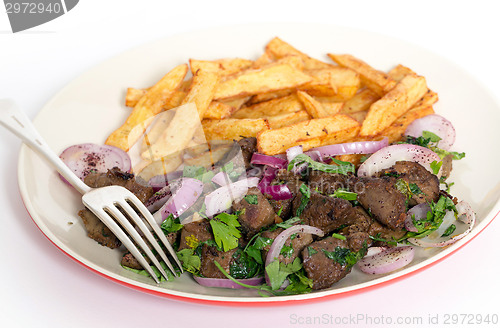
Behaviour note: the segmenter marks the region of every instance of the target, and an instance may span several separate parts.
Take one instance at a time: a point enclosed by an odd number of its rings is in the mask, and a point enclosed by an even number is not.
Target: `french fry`
[[[185,158],[183,164],[190,166],[202,166],[208,168],[218,162],[222,160],[231,148],[232,144],[226,145],[221,145],[214,147],[207,151],[201,153],[194,157],[189,158]]]
[[[237,73],[252,66],[253,61],[247,59],[239,58],[227,58],[211,61],[191,59],[190,58],[189,62],[192,74],[195,75],[198,70],[217,72],[220,74],[220,77],[224,77],[233,74]]]
[[[299,99],[295,93],[291,95],[286,97],[279,98],[264,102],[261,102],[251,106],[243,108],[233,114],[231,118],[255,118],[275,116],[289,113],[293,113],[305,109],[302,103]]]
[[[156,115],[153,122],[148,130],[144,134],[144,138],[142,139],[141,152],[147,151],[151,145],[155,143],[161,136],[170,124],[175,114],[175,111],[165,111]]]
[[[357,121],[361,124],[362,124],[366,117],[368,113],[368,111],[357,111],[359,112],[354,112],[346,114],[348,115]]]
[[[312,81],[300,87],[300,89],[305,91],[312,96],[322,96],[331,97],[335,96],[336,101],[343,101],[352,98],[356,93],[360,86],[360,78],[358,73],[350,69],[341,67],[332,67],[327,69],[311,70],[305,72],[314,78]]]
[[[127,91],[125,99],[125,105],[128,107],[135,107],[137,103],[140,99],[142,97],[146,94],[148,90],[146,89],[145,89],[128,88]]]
[[[275,129],[294,124],[300,122],[308,120],[311,118],[308,113],[304,110],[300,110],[300,111],[273,116],[264,117],[266,118],[269,124],[269,129]]]
[[[401,80],[394,88],[380,99],[371,105],[360,131],[360,136],[373,136],[379,133],[389,126],[399,117],[411,108],[427,91],[427,85],[424,77],[418,76],[408,75]]]
[[[308,120],[277,129],[265,130],[257,134],[257,143],[259,152],[269,155],[273,155],[283,153],[289,148],[296,145],[302,144],[304,150],[320,145],[325,141],[323,140],[341,142],[353,137],[353,133],[358,133],[359,123],[350,117],[342,114],[338,114],[330,117]]]
[[[134,167],[134,172],[137,178],[140,178],[145,181],[149,181],[153,177],[159,175],[164,175],[173,172],[178,169],[182,162],[182,152],[177,152],[152,162],[148,161],[143,161],[138,164]]]
[[[321,118],[337,114],[340,110],[342,106],[338,106],[336,112],[332,112],[325,109],[320,102],[307,93],[303,91],[298,91],[297,93],[298,97],[304,105],[305,109],[309,115],[313,118]]]
[[[408,125],[412,122],[417,119],[434,113],[433,105],[425,105],[412,108],[403,115],[393,122],[389,127],[382,131],[379,135],[381,136],[385,136],[389,138],[389,144],[401,140],[406,129]]]
[[[416,73],[409,68],[405,66],[399,64],[391,70],[389,71],[388,75],[396,81],[398,82],[408,75],[416,75]],[[427,93],[413,106],[416,107],[430,105],[435,104],[438,100],[438,94],[428,88]]]
[[[115,146],[127,152],[132,145],[137,142],[153,117],[161,111],[165,102],[172,96],[173,92],[179,88],[187,73],[188,67],[184,64],[176,67],[164,76],[159,82],[149,89],[147,93],[140,99],[128,117],[123,125],[113,132],[107,139],[105,143],[108,145]]]
[[[223,120],[203,120],[202,125],[207,141],[218,140],[238,140],[247,137],[255,137],[259,131],[270,129],[267,120],[262,118],[254,119],[238,119],[230,118]]]
[[[296,90],[294,89],[282,89],[284,90],[272,91],[273,92],[260,93],[252,96],[246,104],[248,106],[249,106],[263,102],[269,101],[274,99],[281,98],[294,94]]]
[[[381,96],[390,91],[397,83],[392,79],[385,73],[381,71],[375,69],[369,65],[365,62],[351,55],[344,55],[328,54],[329,57],[340,66],[349,68],[359,73],[362,83],[374,91]]]
[[[345,101],[344,105],[342,109],[342,113],[350,113],[355,112],[364,111],[368,110],[371,105],[376,101],[380,99],[380,96],[369,88],[365,88],[359,92],[349,100]]]
[[[312,78],[301,71],[287,64],[271,64],[260,69],[256,69],[248,70],[241,74],[219,83],[214,98],[216,100],[242,97],[262,93],[275,91],[292,88],[295,88],[312,80]]]
[[[192,85],[189,92],[183,100],[182,105],[186,106],[190,104],[194,104],[198,115],[193,112],[192,107],[180,107],[176,110],[175,114],[170,123],[171,128],[166,129],[156,141],[149,149],[141,154],[142,159],[153,161],[174,152],[183,150],[191,141],[196,130],[199,126],[208,107],[213,98],[219,77],[218,72],[206,71],[200,69],[194,74]],[[189,116],[194,114],[196,117]],[[182,129],[177,128],[182,126]]]
[[[305,65],[304,69],[308,70],[313,69],[322,69],[331,67],[332,65],[310,57],[307,55],[301,52],[289,44],[280,39],[276,37],[266,45],[266,51],[276,58],[281,58],[292,55],[297,55],[301,57]]]

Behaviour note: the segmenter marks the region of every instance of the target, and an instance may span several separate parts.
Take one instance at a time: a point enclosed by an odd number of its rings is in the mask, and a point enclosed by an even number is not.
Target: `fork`
[[[39,134],[25,113],[10,99],[0,99],[0,123],[21,139],[32,149],[47,160],[70,184],[83,195],[82,200],[83,204],[101,220],[123,244],[157,283],[161,283],[152,267],[135,244],[137,244],[147,256],[165,279],[169,280],[168,275],[141,235],[143,235],[174,275],[177,275],[171,263],[153,233],[158,237],[183,273],[182,267],[172,247],[152,215],[145,206],[132,192],[121,186],[110,186],[98,188],[92,188],[88,186],[74,174],[71,170],[49,147]]]

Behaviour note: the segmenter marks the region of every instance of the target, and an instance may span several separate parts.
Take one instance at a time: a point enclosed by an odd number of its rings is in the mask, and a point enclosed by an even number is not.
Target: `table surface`
[[[18,192],[16,171],[20,142],[4,129],[0,129],[0,204],[1,211],[0,248],[4,263],[0,272],[0,327],[127,327],[192,326],[217,327],[231,325],[250,327],[260,323],[283,327],[339,326],[346,327],[394,326],[407,327],[444,327],[446,317],[458,316],[460,322],[469,315],[497,320],[500,313],[498,302],[500,267],[495,241],[500,233],[500,220],[494,220],[480,236],[442,262],[406,279],[375,289],[349,296],[317,303],[275,307],[227,307],[188,303],[160,298],[123,287],[86,270],[63,254],[47,240],[29,218]],[[500,94],[498,33],[500,26],[497,13],[500,6],[494,1],[475,1],[473,5],[464,1],[327,1],[319,0],[278,2],[255,0],[246,4],[233,1],[191,1],[187,2],[114,0],[110,1],[86,0],[62,17],[28,31],[12,34],[5,11],[0,12],[0,98],[14,98],[32,119],[44,104],[62,87],[89,68],[108,58],[141,44],[187,31],[214,26],[248,23],[291,22],[326,23],[363,29],[402,39],[430,50],[454,62],[480,81],[499,99]],[[493,327],[493,323],[480,325],[474,320],[474,326]]]

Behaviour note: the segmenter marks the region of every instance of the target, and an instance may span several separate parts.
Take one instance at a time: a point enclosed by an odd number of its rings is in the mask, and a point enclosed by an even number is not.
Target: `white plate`
[[[58,93],[40,112],[34,123],[56,153],[73,144],[86,142],[103,143],[108,135],[124,121],[130,110],[123,105],[126,87],[149,87],[176,65],[187,62],[188,58],[209,59],[232,57],[257,58],[263,51],[264,45],[276,35],[315,58],[327,60],[326,53],[352,53],[378,69],[388,70],[400,62],[427,78],[428,85],[439,94],[440,100],[435,107],[436,112],[445,116],[454,123],[458,136],[454,148],[467,154],[465,159],[455,162],[451,180],[455,182],[451,193],[470,203],[477,213],[478,222],[471,234],[448,248],[443,249],[419,250],[413,262],[403,270],[383,276],[365,275],[354,268],[352,273],[329,289],[303,295],[263,298],[251,290],[231,290],[201,287],[187,274],[173,282],[155,285],[153,281],[125,270],[119,264],[122,252],[103,247],[88,238],[76,212],[82,207],[79,194],[60,181],[56,173],[25,146],[21,150],[19,161],[19,181],[20,191],[28,211],[39,228],[59,249],[88,268],[118,283],[160,296],[200,302],[265,303],[308,300],[334,297],[387,283],[408,275],[437,262],[466,244],[488,225],[500,211],[500,175],[495,174],[500,153],[494,152],[496,140],[500,140],[500,131],[497,127],[500,117],[499,106],[480,84],[450,62],[425,50],[405,42],[362,31],[326,25],[284,24],[263,24],[225,27],[187,33],[136,48],[97,66],[72,82]]]

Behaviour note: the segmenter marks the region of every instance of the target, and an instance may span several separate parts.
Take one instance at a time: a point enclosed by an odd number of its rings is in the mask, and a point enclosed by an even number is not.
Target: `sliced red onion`
[[[196,276],[192,275],[196,282],[203,286],[210,287],[230,288],[233,289],[246,289],[247,287],[242,286],[236,283],[229,279],[221,278],[208,278]],[[263,277],[252,277],[254,278],[242,279],[235,279],[239,282],[248,285],[253,286],[257,286],[263,283],[264,279]]]
[[[251,159],[251,164],[262,165],[266,165],[279,169],[286,167],[287,163],[285,159],[273,156],[266,155],[255,152],[254,152]]]
[[[169,183],[172,181],[181,178],[183,175],[183,171],[176,171],[169,173],[166,175],[160,175],[154,176],[147,182],[148,186],[152,187],[155,192],[170,184]]]
[[[434,161],[441,162],[441,158],[433,151],[427,148],[416,145],[408,144],[398,144],[385,147],[379,150],[373,154],[364,162],[360,166],[357,173],[361,178],[363,176],[368,177],[374,175],[381,170],[386,169],[394,165],[398,161],[412,161],[420,164],[429,171],[432,172],[430,165]]]
[[[321,229],[307,225],[295,225],[283,231],[276,237],[271,245],[268,253],[266,257],[265,266],[266,267],[273,261],[277,260],[284,245],[287,239],[294,234],[299,233],[307,233],[323,237],[324,233]],[[266,284],[270,285],[269,279],[266,272]]]
[[[145,202],[145,204],[148,210],[152,213],[153,213],[159,210],[167,201],[170,198],[171,194],[171,188],[168,186],[166,186],[161,189],[155,192],[155,194],[149,199]]]
[[[284,200],[289,199],[293,197],[293,195],[290,190],[286,184],[276,185],[270,185],[274,179],[276,175],[277,169],[272,167],[266,167],[263,176],[258,185],[258,187],[261,193],[270,195],[274,200]]]
[[[123,150],[113,146],[105,145],[99,145],[91,143],[84,143],[71,146],[65,149],[59,156],[64,163],[83,181],[88,174],[94,171],[101,173],[105,173],[110,169],[117,167],[124,172],[131,172],[131,160],[128,154]],[[62,176],[60,177],[66,182]]]
[[[451,222],[456,225],[456,230],[449,236],[441,237],[443,233],[439,234],[432,234],[423,238],[408,238],[409,242],[415,245],[423,247],[442,247],[450,245],[461,239],[471,232],[475,224],[476,218],[475,214],[471,207],[468,203],[464,201],[460,201],[456,206],[458,213],[458,220]]]
[[[369,247],[365,256],[366,257],[372,256],[381,252],[385,250],[390,247],[384,246],[376,246],[374,247]]]
[[[172,195],[164,205],[156,212],[154,216],[158,223],[160,224],[171,214],[175,217],[179,217],[183,213],[192,206],[201,195],[203,191],[203,183],[199,180],[185,177],[180,179],[180,186]],[[159,215],[156,213],[160,213]]]
[[[330,145],[314,148],[304,153],[308,155],[315,152],[319,152],[321,158],[340,155],[351,154],[369,154],[374,153],[379,150],[383,148],[388,146],[388,138],[385,138],[379,141],[365,141],[346,143]]]
[[[303,154],[303,152],[302,145],[298,145],[287,149],[286,152],[286,154],[288,162],[290,162],[298,155]]]
[[[408,209],[407,215],[405,221],[405,226],[406,230],[412,232],[416,232],[418,231],[413,222],[413,218],[417,221],[424,219],[427,217],[427,213],[431,211],[431,209],[428,203],[423,203],[412,207],[409,211]]]
[[[211,181],[215,183],[220,186],[223,186],[228,184],[232,182],[226,172],[221,171],[214,175],[214,176]]]
[[[247,192],[249,188],[257,186],[259,182],[259,178],[247,178],[249,179],[240,180],[236,182],[223,186],[215,190],[206,196],[205,201],[206,210],[205,214],[210,217],[214,215],[222,212],[230,208],[233,201],[236,201],[242,198]]]
[[[438,147],[443,148],[441,149],[449,150],[454,143],[455,142],[456,134],[455,130],[451,122],[445,118],[441,116],[436,114],[431,114],[415,120],[408,126],[404,134],[415,137],[421,137],[423,131],[428,131],[434,133],[442,139],[438,143]]]
[[[401,246],[388,248],[370,256],[366,256],[357,262],[358,268],[363,272],[370,274],[383,274],[391,272],[401,268],[409,264],[413,260],[415,251],[414,246]]]

